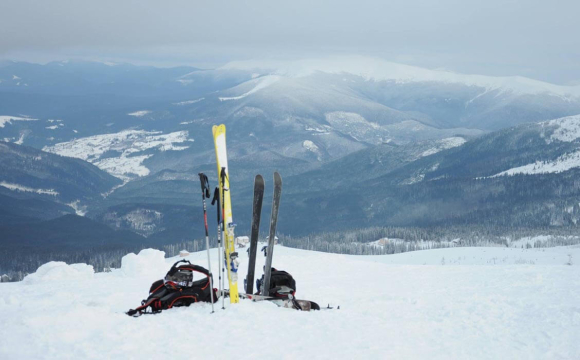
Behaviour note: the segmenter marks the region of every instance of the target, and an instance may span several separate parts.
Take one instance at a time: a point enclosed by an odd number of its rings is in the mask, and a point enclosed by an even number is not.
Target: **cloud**
[[[394,1],[296,0],[283,2],[267,0],[176,0],[165,2],[156,0],[126,1],[103,0],[92,2],[69,0],[51,1],[3,0],[0,5],[0,56],[5,58],[20,54],[65,54],[106,55],[130,58],[163,58],[156,51],[168,49],[167,55],[178,62],[193,57],[221,60],[228,58],[277,55],[286,57],[343,52],[386,57],[395,61],[399,58],[411,59],[410,64],[434,67],[452,67],[456,70],[471,72],[465,66],[478,70],[499,71],[502,76],[506,70],[528,67],[535,73],[548,66],[559,66],[566,61],[576,63],[571,68],[575,78],[580,77],[580,24],[576,18],[580,10],[580,1],[541,2],[535,1],[398,0]]]

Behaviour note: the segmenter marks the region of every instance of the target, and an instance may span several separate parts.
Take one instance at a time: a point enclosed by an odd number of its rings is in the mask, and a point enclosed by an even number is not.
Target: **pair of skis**
[[[238,303],[240,297],[251,299],[255,301],[264,300],[271,301],[282,307],[288,307],[305,311],[321,309],[316,303],[305,300],[298,300],[290,296],[286,299],[274,298],[269,292],[276,230],[282,187],[282,179],[278,172],[274,172],[274,190],[265,268],[261,294],[252,296],[255,271],[255,266],[259,236],[259,230],[264,189],[264,178],[258,174],[255,179],[251,233],[249,266],[246,281],[246,294],[239,294],[238,289],[238,255],[235,250],[234,237],[234,226],[232,212],[226,144],[226,129],[224,124],[212,128],[216,153],[219,187],[215,191],[212,206],[217,200],[218,206],[218,261],[220,265],[221,243],[222,234],[224,241],[224,261],[226,265],[229,287],[227,291],[222,283],[223,278],[221,271],[219,277],[219,292],[222,296],[222,308],[224,308],[224,296],[230,296],[230,303]],[[211,278],[211,266],[209,256],[209,242],[205,199],[209,197],[209,184],[206,176],[200,173],[200,179],[202,183],[202,195],[204,207],[204,218],[206,234],[206,245],[208,249],[208,263]],[[212,313],[213,311],[213,297],[212,299]]]
[[[237,259],[238,255],[235,250],[234,233],[235,224],[233,222],[229,177],[229,171],[226,146],[226,128],[224,124],[212,126],[216,154],[216,158],[218,174],[219,190],[215,189],[219,206],[221,206],[221,220],[218,213],[218,261],[219,261],[220,232],[223,236],[224,242],[224,260],[226,264],[230,296],[230,303],[239,303],[238,284],[237,286],[238,278],[237,273],[239,263]]]
[[[226,128],[224,124],[212,128],[215,146],[218,174],[219,189],[216,190],[212,204],[216,201],[216,194],[218,205],[218,262],[221,251],[220,246],[220,233],[223,234],[224,244],[224,254],[228,278],[230,303],[239,303],[238,280],[238,255],[235,250],[234,235],[234,226],[232,212],[226,144]],[[247,281],[249,288],[246,289],[249,294],[253,292],[256,252],[259,234],[259,227],[264,187],[264,180],[261,175],[257,175],[255,180],[251,243],[250,250],[250,263]],[[274,175],[274,194],[270,227],[270,234],[268,242],[268,256],[266,260],[265,275],[265,283],[270,284],[271,267],[278,212],[282,187],[282,179],[277,171]],[[205,197],[209,190],[204,188],[204,181],[207,183],[207,176],[204,180],[201,173],[199,178],[202,182],[202,195],[204,202],[204,215],[206,231],[206,240],[209,244],[207,226],[207,217],[205,209]],[[266,285],[263,295],[268,296],[268,289]],[[220,272],[220,291],[222,290]],[[219,209],[221,205],[221,215]]]
[[[259,230],[264,190],[264,178],[260,175],[256,175],[254,185],[254,194],[252,218],[251,234],[249,254],[249,260],[247,276],[245,281],[246,285],[246,294],[253,294],[253,289],[255,270],[255,266],[259,235]],[[268,293],[271,275],[272,262],[278,214],[282,188],[282,180],[279,172],[274,172],[274,187],[272,207],[266,261],[264,269],[264,282],[261,293],[265,296],[271,295]]]

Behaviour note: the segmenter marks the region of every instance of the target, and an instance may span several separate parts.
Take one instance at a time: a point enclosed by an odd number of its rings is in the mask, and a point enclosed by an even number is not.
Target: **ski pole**
[[[213,277],[211,267],[210,255],[209,244],[209,237],[208,228],[207,215],[206,198],[210,198],[210,188],[208,179],[206,175],[202,173],[199,173],[200,180],[201,186],[204,217],[206,244],[208,263],[210,283],[210,296],[212,309],[212,313],[214,313],[213,281]]]
[[[224,289],[223,279],[222,275],[222,271],[220,271],[220,265],[223,270],[223,264],[221,260],[221,254],[222,250],[221,241],[221,225],[222,227],[221,217],[220,194],[219,187],[215,187],[214,196],[212,200],[212,205],[217,204],[217,230],[218,252],[218,278],[219,276],[218,282],[219,292],[222,298],[222,309],[225,309],[224,302],[225,296],[222,292]]]

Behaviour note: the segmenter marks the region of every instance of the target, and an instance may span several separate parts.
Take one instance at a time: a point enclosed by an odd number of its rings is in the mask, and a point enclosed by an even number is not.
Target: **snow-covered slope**
[[[28,117],[18,117],[14,116],[0,115],[0,128],[4,128],[6,124],[12,124],[12,121],[34,121],[39,120]]]
[[[44,147],[44,151],[58,154],[64,156],[79,158],[91,162],[104,171],[125,181],[129,181],[132,177],[149,175],[149,169],[142,164],[154,154],[138,154],[150,149],[156,149],[163,152],[171,150],[176,151],[185,150],[189,146],[175,145],[194,140],[188,139],[188,131],[181,131],[164,134],[159,131],[131,130],[126,130],[111,134],[102,134],[73,140]],[[118,156],[104,157],[105,153],[116,152]]]
[[[53,189],[36,189],[24,186],[18,184],[8,183],[4,181],[0,181],[0,186],[4,187],[10,190],[20,192],[30,192],[38,194],[45,194],[55,196],[59,194],[58,192],[57,192]]]
[[[501,176],[505,175],[510,176],[518,174],[526,174],[531,175],[535,174],[558,173],[566,171],[575,168],[580,167],[580,150],[575,152],[565,154],[552,161],[539,161],[526,165],[513,168],[507,170],[492,176],[493,177]]]
[[[422,156],[427,156],[432,155],[444,150],[449,149],[463,145],[467,141],[462,137],[451,137],[436,141],[436,146],[427,150],[422,153]]]
[[[520,166],[508,169],[492,176],[493,177],[501,176],[505,175],[510,176],[518,174],[527,174],[532,175],[536,174],[557,173],[580,167],[580,148],[577,141],[580,137],[580,115],[575,115],[542,122],[538,123],[538,135],[545,141],[547,149],[559,146],[563,143],[569,143],[570,147],[562,155],[554,156],[550,159],[544,159]]]
[[[280,78],[279,76],[272,75],[250,80],[239,87],[243,88],[249,85],[253,85],[253,87],[248,91],[238,96],[226,97],[219,97],[219,101],[238,100],[245,98],[250,95],[266,88],[278,81]],[[236,87],[231,90],[236,91]]]
[[[560,86],[519,76],[500,77],[477,75],[470,75],[441,70],[434,70],[390,62],[375,58],[359,56],[341,56],[335,57],[289,61],[269,61],[259,60],[237,61],[226,64],[222,69],[236,69],[249,71],[268,72],[295,77],[304,77],[320,72],[331,74],[350,74],[360,76],[367,80],[385,81],[394,81],[399,83],[424,82],[456,83],[484,88],[486,92],[497,90],[509,91],[521,94],[535,94],[548,93],[564,97],[580,97],[580,86]]]
[[[548,137],[546,137],[546,143],[550,144],[550,143],[554,141],[567,142],[572,142],[579,138],[580,138],[580,115],[574,115],[551,120],[540,123],[541,127],[548,129],[553,130],[552,134]]]
[[[141,358],[186,357],[226,359],[253,359],[261,357],[266,345],[269,357],[295,359],[373,359],[386,358],[409,359],[574,359],[579,353],[580,309],[577,304],[580,288],[577,265],[566,265],[571,255],[573,263],[580,258],[580,248],[517,249],[501,248],[459,248],[432,250],[385,256],[348,256],[305,251],[276,246],[273,266],[289,271],[297,279],[297,297],[318,301],[322,305],[340,305],[340,310],[305,313],[277,307],[269,303],[254,303],[244,300],[238,305],[226,305],[226,311],[217,306],[215,314],[210,314],[210,304],[195,304],[188,308],[175,308],[154,316],[128,317],[123,312],[139,305],[152,282],[162,277],[176,259],[164,259],[162,252],[146,249],[138,255],[131,254],[124,257],[122,268],[109,273],[94,274],[90,266],[80,264],[48,263],[20,283],[0,283],[0,358],[46,359],[77,358]],[[206,266],[204,251],[189,256],[190,261]],[[244,249],[240,249],[242,260],[240,279],[245,277],[247,259]],[[263,258],[258,256],[257,273],[262,268]],[[214,273],[218,270],[213,249]]]

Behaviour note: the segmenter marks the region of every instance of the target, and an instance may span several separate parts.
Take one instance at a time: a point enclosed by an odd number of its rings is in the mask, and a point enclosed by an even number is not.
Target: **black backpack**
[[[296,289],[296,283],[292,276],[288,272],[272,268],[271,273],[269,291],[269,296],[284,298],[287,298],[289,294],[295,295]],[[264,274],[262,278],[257,280],[257,291],[258,295],[264,282]]]
[[[207,269],[197,265],[192,264],[186,260],[180,260],[173,265],[164,279],[159,280],[153,283],[149,291],[149,297],[141,302],[141,306],[128,311],[126,315],[137,316],[148,313],[146,308],[151,308],[151,313],[155,314],[167,309],[180,306],[188,306],[193,303],[198,302],[211,302],[211,291],[213,291],[213,298],[215,303],[217,300],[217,289],[210,289],[210,275]],[[193,276],[196,272],[204,275],[205,277],[197,281],[193,281]],[[187,264],[178,266],[177,265],[182,262]]]

